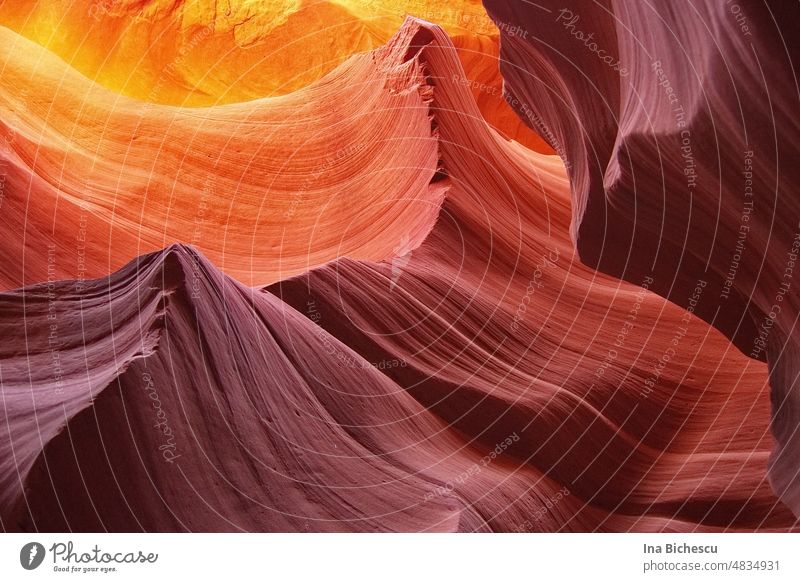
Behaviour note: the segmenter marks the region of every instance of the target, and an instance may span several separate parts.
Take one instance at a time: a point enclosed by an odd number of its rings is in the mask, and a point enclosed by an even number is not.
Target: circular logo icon
[[[41,565],[45,557],[45,549],[42,544],[35,542],[30,542],[23,546],[20,552],[20,562],[23,568],[27,570],[32,570]]]

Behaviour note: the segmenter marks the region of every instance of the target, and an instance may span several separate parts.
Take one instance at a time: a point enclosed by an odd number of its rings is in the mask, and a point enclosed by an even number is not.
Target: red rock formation
[[[427,103],[430,92],[415,61],[403,62],[403,55],[384,51],[357,56],[319,82],[289,96],[214,107],[189,109],[154,105],[115,95],[77,73],[49,52],[6,29],[0,28],[0,62],[6,63],[0,82],[0,158],[4,179],[0,232],[5,243],[0,248],[0,288],[6,289],[50,279],[92,278],[106,275],[137,256],[179,241],[195,244],[225,271],[247,284],[268,284],[343,256],[377,260],[390,257],[404,235],[409,249],[419,244],[433,225],[445,191],[431,181],[437,168],[437,144],[431,130]],[[42,250],[50,243],[56,247],[51,261]]]
[[[323,84],[382,75],[368,95],[375,103],[394,98],[410,120],[433,118],[413,152],[401,141],[399,155],[414,156],[433,143],[434,163],[399,174],[422,182],[409,198],[449,191],[443,205],[421,219],[432,231],[397,219],[386,234],[374,216],[357,231],[333,221],[324,228],[352,246],[361,238],[372,248],[393,248],[385,263],[340,258],[324,266],[309,260],[306,273],[259,291],[229,277],[195,251],[179,246],[139,258],[107,279],[83,283],[59,282],[0,294],[0,327],[9,341],[0,348],[3,390],[14,402],[5,408],[7,430],[0,435],[1,516],[4,529],[141,530],[392,531],[789,530],[797,520],[775,497],[765,479],[769,440],[765,366],[738,353],[720,333],[688,312],[646,291],[658,275],[629,284],[598,273],[577,260],[569,235],[571,215],[568,179],[559,160],[506,140],[482,119],[455,48],[441,28],[410,20],[383,50],[353,59]],[[252,256],[254,272],[274,272],[280,246],[273,256]],[[709,283],[701,279],[686,299],[703,304]],[[377,187],[374,172],[363,172],[364,192]],[[394,210],[417,217],[406,197]],[[58,355],[59,375],[41,366]],[[370,209],[357,197],[351,213]]]
[[[4,333],[35,332],[23,354],[3,352],[4,385],[14,399],[14,415],[7,421],[20,474],[6,468],[3,477],[2,520],[7,529],[74,531],[239,531],[447,530],[480,527],[480,519],[450,498],[421,501],[433,483],[402,465],[403,458],[436,458],[461,445],[453,433],[433,440],[448,428],[377,371],[365,366],[343,367],[321,348],[326,341],[360,361],[348,348],[314,330],[315,325],[271,296],[256,292],[224,276],[200,255],[180,246],[136,260],[109,279],[89,283],[83,294],[74,294],[70,284],[60,282],[50,291],[44,286],[4,295],[5,312],[18,316],[4,321]],[[38,363],[55,356],[61,361],[60,388]],[[395,433],[405,434],[409,449],[396,451],[404,439],[386,434],[396,414]],[[301,340],[308,342],[302,354],[285,348]],[[49,322],[56,326],[55,341],[49,341],[46,332]],[[409,438],[428,433],[430,442],[416,443]],[[20,312],[31,325],[23,330],[18,325]],[[91,328],[93,341],[86,341],[81,331]]]
[[[620,389],[591,377],[594,363],[579,357],[542,371],[539,351],[551,351],[551,362],[571,350],[545,336],[527,350],[511,337],[508,350],[521,350],[515,367],[498,356],[470,374],[461,364],[482,354],[474,341],[455,359],[437,352],[449,338],[443,336],[430,348],[413,351],[405,345],[430,333],[464,335],[465,317],[452,332],[444,321],[398,334],[388,317],[415,316],[402,307],[421,286],[438,282],[419,278],[429,251],[421,248],[404,269],[393,296],[386,289],[392,266],[345,261],[313,274],[309,280],[282,284],[299,309],[228,279],[193,250],[176,247],[137,260],[107,280],[91,281],[80,295],[66,282],[2,295],[4,337],[28,337],[25,351],[2,348],[5,397],[12,400],[3,447],[3,488],[0,512],[4,529],[96,531],[263,531],[606,530],[784,529],[794,518],[773,501],[763,477],[764,438],[742,424],[766,418],[765,404],[747,414],[728,404],[727,382],[738,386],[737,397],[758,399],[737,371],[710,371],[696,364],[683,372],[723,383],[718,391],[659,389],[648,398],[629,393],[644,370],[630,370]],[[389,294],[376,318],[345,319],[371,292]],[[324,291],[338,269],[339,279],[356,280],[339,297],[347,302],[344,314]],[[642,318],[656,306],[680,313],[651,295],[641,302]],[[396,340],[376,342],[365,335],[389,329]],[[611,362],[608,377],[621,375],[622,365]],[[362,356],[321,327],[343,336]],[[300,292],[313,282],[311,302]],[[481,334],[488,337],[499,331],[492,325]]]
[[[47,48],[87,77],[113,92],[153,103],[198,107],[234,103],[293,93],[322,78],[355,53],[373,50],[388,42],[409,14],[442,25],[449,33],[485,43],[491,36],[496,41],[498,32],[478,0],[227,0],[223,2],[200,2],[193,0],[17,0],[0,4],[0,24]],[[498,77],[495,62],[488,79]]]
[[[692,306],[695,313],[724,333],[747,356],[769,362],[773,409],[773,432],[777,441],[770,468],[771,483],[785,503],[800,515],[800,388],[798,384],[798,331],[797,257],[800,250],[800,174],[792,158],[800,132],[797,117],[797,26],[800,16],[797,5],[770,6],[757,2],[693,2],[680,9],[671,4],[571,1],[557,9],[501,0],[484,1],[501,32],[501,63],[508,99],[528,123],[542,133],[567,162],[572,186],[573,234],[582,261],[591,267],[635,283],[652,276],[652,290],[686,308],[698,279],[708,281],[701,301]]]

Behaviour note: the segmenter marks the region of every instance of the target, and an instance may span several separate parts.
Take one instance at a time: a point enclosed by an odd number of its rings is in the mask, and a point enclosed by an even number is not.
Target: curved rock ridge
[[[9,337],[27,336],[24,350],[5,350],[0,357],[5,396],[14,398],[14,414],[7,416],[0,451],[11,447],[22,462],[3,467],[2,527],[7,531],[515,531],[785,529],[793,526],[793,516],[774,501],[766,484],[755,477],[766,456],[751,429],[729,436],[741,420],[725,410],[715,431],[703,426],[724,407],[725,389],[668,407],[666,423],[680,423],[686,436],[657,454],[658,437],[632,453],[623,442],[636,439],[629,424],[608,443],[609,459],[576,430],[588,426],[595,440],[610,432],[616,416],[598,413],[608,387],[597,387],[596,403],[576,397],[578,382],[557,386],[525,377],[529,390],[520,395],[517,380],[489,387],[482,369],[467,383],[459,361],[432,374],[436,351],[386,353],[352,325],[339,326],[347,315],[329,307],[324,293],[308,297],[300,280],[283,289],[296,310],[273,295],[248,288],[219,272],[207,259],[191,248],[175,246],[141,257],[107,279],[90,282],[79,294],[68,281],[0,294],[3,332]],[[617,454],[624,477],[614,483],[630,501],[609,504],[605,493],[587,502],[582,486],[605,476]],[[379,287],[349,285],[367,295],[385,288],[392,265],[341,261],[338,270],[351,269],[364,281],[379,278]],[[405,300],[419,283],[417,257],[412,257],[393,292]],[[543,472],[538,459],[564,455],[563,438],[572,433],[580,448]],[[589,459],[588,478],[564,485],[569,465]],[[691,405],[693,421],[675,417],[675,411]],[[550,440],[541,431],[558,423],[565,424]],[[335,271],[333,264],[312,275],[322,281]],[[51,377],[48,362],[58,357],[58,377]],[[633,486],[644,467],[650,477]],[[664,489],[662,479],[673,479],[674,487]],[[689,372],[703,376],[708,372],[696,366]],[[702,453],[690,435],[703,439]],[[767,417],[763,405],[753,415]],[[497,427],[481,425],[497,417]],[[627,452],[636,462],[621,462]],[[648,302],[664,303],[650,294]]]
[[[742,354],[718,331],[694,315],[705,309],[711,281],[698,275],[681,308],[656,295],[658,272],[627,284],[579,262],[570,234],[577,167],[533,151],[507,139],[483,120],[457,48],[440,27],[410,19],[384,48],[354,58],[307,92],[332,84],[350,91],[357,72],[372,85],[354,97],[394,103],[386,117],[365,107],[360,125],[373,136],[390,120],[407,119],[394,129],[414,140],[396,140],[384,150],[407,161],[428,153],[431,163],[397,169],[413,186],[393,210],[405,216],[369,214],[357,229],[343,223],[367,213],[370,188],[380,205],[392,200],[370,174],[362,174],[364,198],[334,198],[345,208],[319,228],[341,247],[325,246],[317,261],[291,253],[294,269],[282,267],[289,246],[305,232],[297,224],[272,249],[250,245],[232,269],[227,256],[178,245],[138,258],[105,279],[65,280],[58,235],[46,253],[54,212],[81,193],[54,193],[37,223],[35,198],[15,199],[23,182],[45,191],[61,181],[30,169],[31,152],[57,150],[70,157],[75,149],[24,131],[9,153],[15,186],[4,201],[18,214],[7,219],[4,236],[19,243],[16,267],[23,274],[34,259],[40,284],[0,294],[0,324],[11,341],[0,349],[6,430],[0,432],[1,527],[13,531],[784,531],[798,529],[797,517],[774,495],[766,476],[771,443],[766,365]],[[249,210],[229,202],[243,216],[221,237],[218,222],[199,243],[203,249],[229,237],[241,241]],[[97,272],[141,248],[138,242],[110,260],[99,239],[83,250]],[[196,110],[156,108],[179,115],[188,128],[211,122]],[[251,103],[208,109],[215,113],[254,112]],[[268,116],[271,106],[309,97],[297,94],[261,103]],[[224,161],[209,166],[199,157],[194,163],[215,179]],[[342,252],[360,242],[375,253]],[[242,180],[262,179],[253,169],[241,171]],[[254,125],[253,143],[266,139]],[[319,143],[333,130],[322,124]],[[59,172],[74,171],[61,160]]]
[[[776,448],[770,463],[770,478],[781,499],[800,516],[800,387],[798,383],[798,300],[796,267],[800,243],[800,171],[792,159],[799,135],[797,70],[799,6],[789,3],[774,6],[761,2],[695,2],[681,10],[667,4],[569,1],[556,9],[504,0],[485,0],[484,4],[501,30],[501,65],[507,98],[523,120],[538,130],[565,159],[570,173],[573,210],[572,234],[584,264],[634,283],[653,276],[652,290],[682,306],[689,306],[698,279],[707,281],[703,301],[692,307],[695,313],[725,334],[746,356],[769,363]]]
[[[286,0],[233,0],[223,3],[174,0],[125,1],[96,0],[88,4],[71,0],[20,1],[0,4],[0,24],[49,49],[81,73],[114,92],[148,102],[180,106],[203,107],[290,94],[319,80],[356,53],[376,49],[389,41],[408,14],[442,25],[454,38],[464,58],[479,65],[467,67],[483,113],[494,126],[528,146],[547,151],[548,145],[516,117],[502,98],[501,81],[497,65],[498,31],[478,0]]]
[[[322,78],[354,54],[375,49],[388,42],[408,14],[441,24],[450,34],[497,38],[498,32],[479,0],[230,0],[224,2],[199,2],[192,0],[100,0],[86,3],[69,0],[19,0],[0,4],[0,24],[45,47],[85,75],[114,92],[150,102],[175,105],[209,106],[293,93]]]
[[[384,371],[425,406],[475,441],[489,447],[513,433],[521,438],[505,454],[516,463],[532,466],[570,492],[569,500],[531,522],[528,492],[510,501],[503,487],[475,492],[471,482],[455,485],[455,493],[481,505],[481,513],[497,530],[627,530],[777,529],[794,527],[797,519],[775,498],[766,481],[769,406],[764,366],[742,356],[724,337],[691,314],[646,291],[651,278],[635,286],[601,275],[577,261],[569,237],[569,187],[563,168],[553,157],[533,153],[501,138],[481,120],[471,94],[452,79],[460,65],[454,48],[442,30],[412,22],[407,26],[427,44],[420,54],[435,88],[431,107],[440,135],[442,163],[452,184],[435,229],[418,249],[380,265],[341,260],[269,289],[372,362],[406,362],[409,366],[390,366]],[[698,281],[694,303],[701,301],[706,281]],[[539,483],[529,483],[527,491],[536,495]]]
[[[164,314],[164,302],[173,289],[138,285],[136,268],[129,268],[110,280],[89,282],[82,293],[76,295],[72,281],[56,281],[0,294],[0,331],[5,339],[0,350],[0,379],[2,383],[3,418],[4,427],[0,441],[0,513],[5,529],[12,525],[7,521],[8,511],[23,498],[28,475],[36,463],[47,462],[40,458],[43,446],[63,432],[69,420],[91,406],[98,395],[136,360],[152,355],[159,338]]]
[[[4,458],[12,446],[18,463],[3,466],[2,522],[5,530],[78,531],[223,531],[432,530],[481,529],[482,523],[476,512],[451,498],[424,499],[437,472],[422,473],[414,467],[464,447],[462,438],[353,352],[270,295],[256,292],[223,275],[206,259],[188,247],[177,246],[139,258],[106,280],[92,281],[77,295],[67,282],[2,294],[4,333],[27,336],[26,350],[4,351],[0,360],[6,398],[14,405],[1,441]],[[44,374],[41,362],[57,355],[61,365],[58,382]],[[454,467],[481,459],[475,447],[461,452]],[[346,367],[324,345],[348,356]],[[306,345],[301,351],[285,349],[301,341]],[[44,331],[55,324],[55,342]]]
[[[0,249],[0,288],[12,288],[49,279],[88,279],[107,275],[138,255],[180,241],[197,245],[223,270],[249,285],[268,284],[342,256],[378,260],[390,257],[399,244],[413,249],[424,237],[435,222],[445,189],[432,181],[438,165],[437,141],[430,123],[428,105],[430,91],[415,55],[401,47],[355,56],[320,81],[289,96],[204,108],[179,108],[140,102],[109,92],[71,69],[50,52],[8,30],[0,27],[0,62],[5,63],[0,83],[0,164],[3,180],[0,232],[6,242]],[[57,247],[50,261],[42,250],[50,243]]]

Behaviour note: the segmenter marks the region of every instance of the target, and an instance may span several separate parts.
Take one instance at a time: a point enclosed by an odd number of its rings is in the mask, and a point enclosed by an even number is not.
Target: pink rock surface
[[[501,64],[508,101],[563,155],[570,173],[573,210],[572,234],[582,261],[591,267],[637,284],[647,277],[654,279],[651,289],[681,306],[689,306],[698,278],[707,281],[702,300],[693,306],[695,313],[725,334],[745,355],[769,363],[772,398],[772,427],[777,443],[770,464],[770,480],[783,501],[800,515],[800,394],[798,384],[798,305],[796,260],[800,249],[800,172],[794,156],[799,135],[796,54],[800,12],[796,4],[697,1],[689,4],[569,1],[556,8],[499,0],[485,0],[486,8],[501,30]]]
[[[438,27],[411,20],[385,48],[358,61],[388,59],[402,69],[418,66],[428,89],[428,110],[441,170],[423,181],[423,190],[448,191],[435,225],[420,245],[411,226],[394,246],[394,258],[381,262],[340,258],[262,290],[237,281],[193,248],[178,245],[140,257],[106,279],[46,283],[0,294],[0,328],[9,341],[0,345],[6,431],[0,432],[0,516],[4,530],[145,531],[738,531],[796,529],[798,520],[771,490],[766,475],[771,443],[766,365],[737,351],[718,329],[647,290],[664,276],[656,272],[630,284],[600,273],[579,261],[569,233],[573,210],[588,217],[587,208],[573,206],[578,160],[567,175],[557,157],[534,153],[501,137],[482,120],[451,41]],[[687,292],[697,306],[709,297],[711,282],[698,276]]]

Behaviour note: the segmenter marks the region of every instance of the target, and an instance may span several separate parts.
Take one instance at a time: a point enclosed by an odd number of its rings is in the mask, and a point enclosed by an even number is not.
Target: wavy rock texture
[[[45,2],[24,0],[0,4],[0,23],[50,50],[83,74],[111,91],[152,103],[189,106],[210,106],[288,94],[304,88],[326,75],[355,53],[380,48],[393,36],[408,14],[442,25],[452,35],[464,59],[481,64],[467,67],[483,113],[489,122],[509,136],[545,152],[550,147],[515,116],[503,99],[497,60],[499,34],[478,0],[436,1],[425,0],[235,0],[231,2],[203,2],[180,0],[94,0],[88,3],[71,0],[49,0]]]
[[[6,386],[21,385],[18,412],[8,423],[15,450],[36,456],[3,499],[3,523],[6,528],[95,531],[258,530],[447,530],[479,527],[481,520],[449,498],[420,502],[431,481],[409,473],[402,460],[436,459],[461,441],[447,431],[447,427],[375,369],[358,367],[344,368],[321,345],[332,340],[312,330],[316,326],[272,297],[228,279],[195,252],[177,246],[132,263],[108,280],[93,282],[78,296],[64,283],[51,291],[61,299],[51,308],[44,288],[29,289],[24,306],[21,293],[3,297],[11,311],[24,310],[33,330],[42,330],[55,321],[56,341],[30,342],[24,358],[2,360]],[[55,352],[63,363],[61,394],[55,393],[50,377],[32,392],[28,367]],[[91,343],[83,351],[72,347],[85,341],[80,329],[93,326],[105,358],[114,360],[115,376],[98,375],[93,386],[84,385],[85,378],[104,371],[105,360],[91,361]],[[16,443],[30,433],[31,418],[36,419],[39,433],[54,436],[48,442]],[[128,347],[116,338],[158,337],[158,350],[144,350],[139,341]],[[380,449],[387,444],[396,446],[405,440],[409,448],[391,456]],[[43,410],[39,399],[65,403],[54,412]],[[287,352],[286,346],[301,340],[307,342],[303,353]],[[431,443],[414,443],[409,436],[431,434]],[[386,438],[388,432],[398,434],[399,441]],[[22,479],[28,494],[20,496]]]
[[[7,289],[52,278],[88,278],[104,276],[138,255],[182,240],[196,245],[228,273],[249,284],[268,284],[342,256],[379,260],[420,243],[434,221],[444,192],[436,185],[425,190],[437,166],[426,101],[428,88],[412,63],[405,71],[395,66],[406,56],[385,53],[379,63],[362,56],[330,70],[362,45],[352,43],[359,35],[343,35],[337,26],[327,26],[323,33],[344,43],[328,51],[322,80],[317,69],[301,61],[290,67],[263,48],[267,38],[274,47],[295,36],[301,23],[308,27],[307,13],[324,14],[320,4],[303,8],[271,5],[275,22],[296,21],[294,27],[266,26],[266,5],[258,9],[262,38],[256,46],[240,47],[229,36],[235,15],[197,12],[183,4],[173,10],[159,10],[157,1],[144,12],[138,3],[93,4],[88,10],[74,3],[2,6],[0,19],[43,44],[90,76],[84,77],[50,52],[9,30],[2,29],[0,93],[0,163],[4,169],[4,232],[25,230],[1,250],[0,286]],[[515,117],[503,100],[496,60],[497,36],[467,32],[488,30],[489,18],[470,4],[444,14],[460,34],[461,55],[475,72],[460,81],[472,88],[487,118],[506,135],[544,152],[550,148]],[[284,97],[218,105],[278,92],[257,83],[304,71],[296,83],[302,88]],[[346,22],[368,22],[383,34],[371,37],[370,47],[396,27],[400,13],[379,11],[381,16],[356,15]],[[42,247],[51,241],[59,247],[52,265],[26,249]],[[53,11],[59,14],[59,36],[41,37]],[[237,66],[249,66],[238,78],[216,77],[239,70],[226,59],[212,60],[212,54],[231,55]],[[320,49],[319,35],[311,35],[291,55]],[[157,30],[156,41],[143,46],[146,30]],[[160,102],[203,105],[195,108],[163,106]],[[126,98],[104,88],[120,90],[143,101]],[[169,88],[180,92],[180,96],[162,93]]]
[[[441,28],[412,19],[383,49],[350,59],[329,76],[281,100],[192,110],[154,108],[175,115],[163,129],[215,127],[191,151],[209,152],[220,134],[249,146],[281,148],[295,136],[284,129],[321,86],[327,96],[350,91],[346,107],[364,107],[360,122],[345,129],[370,132],[364,143],[398,158],[394,181],[359,160],[347,172],[364,196],[323,198],[346,208],[320,216],[319,231],[337,243],[321,246],[313,261],[294,246],[310,226],[302,212],[291,215],[291,232],[273,246],[251,244],[240,253],[212,246],[227,239],[216,232],[195,242],[211,260],[183,245],[138,258],[107,279],[60,282],[60,249],[42,257],[47,240],[74,242],[49,232],[56,199],[78,205],[86,193],[51,193],[39,239],[26,231],[21,243],[40,252],[36,273],[46,284],[0,294],[0,324],[10,341],[0,352],[6,431],[0,432],[3,489],[0,516],[6,530],[511,531],[650,531],[791,530],[798,520],[775,496],[766,479],[770,440],[766,366],[738,352],[720,332],[687,311],[645,290],[657,286],[658,273],[625,284],[578,262],[570,237],[570,183],[561,161],[508,140],[484,120],[462,63],[468,62]],[[18,213],[3,233],[10,241],[48,187],[62,189],[63,179],[45,179],[54,172],[69,175],[80,152],[113,168],[110,193],[144,203],[118,186],[136,177],[118,168],[113,135],[101,150],[91,126],[75,137],[50,120],[24,132],[9,158],[20,182],[12,182],[5,201]],[[162,164],[163,180],[197,205],[197,178],[234,171],[246,183],[264,180],[264,169],[246,171],[227,159],[208,165],[198,152],[189,179]],[[98,243],[86,249],[97,271],[140,251],[139,245],[109,257]],[[33,126],[38,118],[9,104],[15,93],[7,87],[2,118]],[[295,131],[317,122],[320,148],[336,129],[316,108]],[[240,241],[252,211],[231,202],[231,236]],[[699,314],[712,284],[698,276],[686,299]],[[26,274],[31,255],[18,248],[7,281]],[[304,155],[291,172],[276,172],[272,180],[296,180],[310,172]],[[87,105],[102,113],[107,91],[93,87]],[[292,183],[310,214],[322,204]],[[118,96],[110,116],[141,105]],[[129,220],[147,225],[156,210],[140,208]],[[54,170],[29,161],[40,148]],[[341,181],[339,172],[327,167],[320,179]],[[258,113],[275,124],[243,122]],[[84,79],[73,73],[63,77],[67,87]],[[147,151],[133,137],[130,155]],[[164,144],[180,142],[186,134],[176,131]],[[286,199],[264,216],[287,211]],[[373,205],[394,204],[391,212],[375,212]],[[575,191],[576,161],[568,172]],[[348,221],[367,213],[356,229]],[[386,160],[363,154],[378,167]],[[284,120],[271,108],[284,104]],[[402,197],[384,191],[403,187]],[[273,282],[265,291],[249,286]]]
[[[227,278],[193,250],[175,247],[137,260],[107,280],[93,281],[78,295],[67,282],[4,294],[5,336],[27,335],[26,351],[1,355],[5,391],[15,402],[6,424],[17,461],[5,476],[2,516],[6,530],[149,531],[454,531],[787,528],[794,522],[790,513],[776,505],[763,478],[764,437],[741,425],[756,418],[766,424],[766,405],[740,415],[726,407],[726,379],[739,377],[694,366],[689,372],[724,383],[719,391],[656,395],[665,402],[649,402],[636,395],[615,394],[610,382],[596,382],[590,393],[582,380],[590,363],[576,365],[566,386],[549,384],[559,371],[525,370],[539,358],[522,355],[516,372],[508,369],[501,389],[480,366],[468,380],[460,361],[476,356],[477,347],[444,361],[435,349],[393,352],[407,360],[378,360],[388,344],[366,338],[323,300],[328,269],[321,271],[309,300],[302,280],[281,289],[302,311]],[[385,284],[391,266],[344,262],[338,270],[353,269],[361,279],[374,278]],[[405,297],[418,280],[416,260],[410,261],[395,291]],[[627,420],[597,412],[622,406],[638,412]],[[694,439],[666,434],[670,425],[688,436],[698,424],[703,453]],[[357,347],[364,357],[315,324],[322,323]],[[541,342],[556,358],[569,348]],[[643,311],[665,306],[650,295]],[[387,327],[405,341],[428,335],[401,333]],[[648,443],[634,441],[641,431],[654,434]],[[380,284],[359,291],[386,292]],[[556,509],[544,511],[553,500],[561,500]],[[509,440],[496,458],[491,453]],[[758,390],[740,396],[756,399]]]
[[[73,71],[53,55],[7,29],[1,29],[0,58],[6,65],[0,83],[0,118],[7,147],[1,155],[6,171],[2,221],[3,244],[0,280],[5,289],[54,278],[102,277],[137,256],[180,240],[194,243],[226,271],[248,284],[267,284],[342,256],[372,259],[389,258],[401,242],[412,249],[424,238],[435,220],[444,194],[442,185],[430,184],[437,168],[437,144],[431,128],[427,103],[430,91],[418,64],[401,53],[382,51],[355,57],[321,81],[286,97],[237,104],[193,109],[155,106],[111,93]],[[30,253],[51,243],[57,247],[50,263],[44,253]],[[27,95],[24,108],[19,95]]]
[[[244,101],[294,92],[323,77],[355,53],[375,49],[386,43],[396,32],[408,13],[444,26],[452,34],[498,38],[498,32],[478,0],[451,0],[447,2],[374,0],[260,0],[213,2],[186,0],[102,0],[89,2],[21,0],[0,5],[0,23],[50,50],[86,76],[118,93],[152,102],[179,105],[205,106]]]
[[[652,290],[685,307],[699,278],[708,282],[695,313],[724,333],[745,355],[769,362],[776,449],[770,461],[770,480],[783,501],[800,515],[800,388],[798,384],[798,305],[796,262],[800,244],[800,174],[791,157],[800,133],[796,63],[800,11],[794,3],[771,7],[759,2],[693,2],[682,7],[625,2],[567,2],[555,10],[501,0],[486,0],[485,4],[502,33],[501,69],[506,81],[507,100],[566,158],[572,183],[573,233],[583,263],[634,283],[652,275]]]

